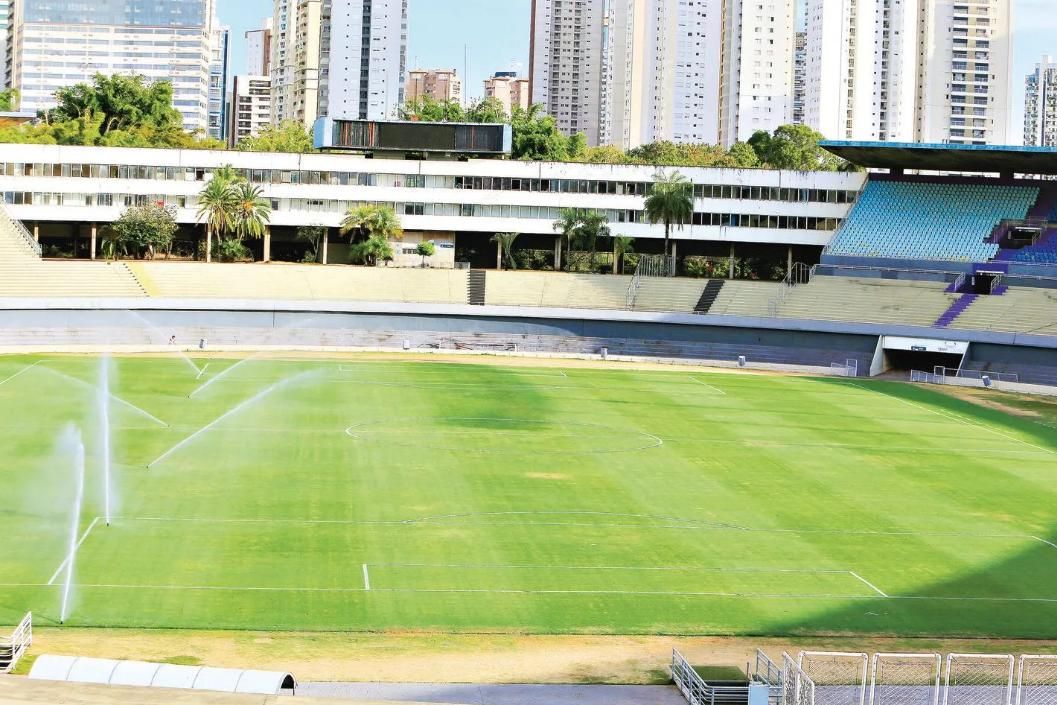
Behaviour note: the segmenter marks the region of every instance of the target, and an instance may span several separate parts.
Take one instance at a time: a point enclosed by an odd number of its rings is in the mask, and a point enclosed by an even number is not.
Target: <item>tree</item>
[[[303,124],[297,121],[289,120],[281,123],[278,127],[269,125],[260,130],[257,136],[244,138],[235,146],[239,151],[256,152],[307,153],[315,151],[313,136]]]
[[[320,226],[302,226],[297,228],[295,236],[296,240],[307,242],[308,246],[302,262],[308,262],[315,263],[320,261],[320,252],[323,240],[327,235],[327,228]]]
[[[228,230],[232,227],[232,217],[235,207],[235,194],[231,184],[222,179],[214,176],[210,180],[199,194],[198,203],[197,221],[205,223],[207,231],[206,256],[206,261],[210,262],[212,258],[213,232],[221,234]]]
[[[20,92],[16,89],[13,88],[5,91],[0,91],[0,112],[8,112],[17,110],[20,98]]]
[[[578,228],[583,211],[581,209],[569,208],[564,208],[559,211],[559,217],[553,224],[553,229],[567,242],[566,249],[568,254],[571,250],[578,237]]]
[[[120,218],[104,228],[104,257],[116,259],[119,253],[142,259],[152,259],[157,251],[168,248],[178,228],[175,218],[176,208],[153,204],[128,208]]]
[[[808,171],[834,171],[840,169],[843,160],[821,148],[818,144],[824,139],[821,134],[805,125],[784,125],[777,128],[772,135],[763,130],[755,132],[748,142],[755,152],[760,162],[774,169],[782,169]]]
[[[655,224],[663,222],[665,227],[664,254],[666,258],[669,254],[670,231],[673,224],[680,228],[691,221],[693,210],[693,184],[676,170],[668,175],[660,171],[655,177],[652,191],[645,200],[645,214],[650,223]],[[668,274],[674,276],[674,271]]]
[[[350,262],[375,266],[380,262],[392,260],[394,255],[392,247],[386,239],[378,235],[371,235],[364,241],[353,245],[350,249]]]
[[[613,273],[618,274],[622,269],[622,265],[623,256],[634,251],[633,245],[634,238],[627,236],[617,236],[613,238],[613,254],[614,258],[613,267]]]
[[[398,114],[401,120],[428,122],[463,122],[467,121],[465,112],[458,101],[451,100],[439,101],[429,96],[420,96],[413,100],[406,102],[399,110]]]
[[[568,160],[570,140],[558,130],[557,123],[553,117],[545,114],[542,105],[536,103],[527,110],[515,106],[511,117],[512,133],[512,158],[531,161],[563,161]],[[579,139],[574,146],[581,144]]]
[[[472,104],[465,114],[465,121],[473,123],[492,124],[504,123],[509,122],[509,117],[502,102],[494,97],[487,97]]]
[[[350,251],[350,258],[355,262],[375,265],[381,261],[393,260],[393,251],[389,241],[402,239],[403,231],[397,216],[391,207],[379,205],[362,205],[348,209],[341,225],[342,234],[357,233],[352,236],[354,240],[357,235],[366,236],[366,240],[354,244]]]
[[[554,222],[553,227],[567,242],[567,252],[571,254],[574,247],[586,248],[590,253],[590,261],[593,268],[597,251],[597,245],[599,238],[607,238],[610,234],[607,217],[599,211],[587,209],[567,209],[559,210],[559,218]]]
[[[422,257],[422,266],[426,267],[426,258],[431,257],[435,254],[436,250],[435,244],[431,241],[421,241],[416,247],[416,253]]]
[[[264,236],[270,221],[271,207],[270,202],[262,196],[262,192],[260,187],[253,186],[246,181],[232,185],[232,200],[231,229],[240,241],[248,237],[258,239]]]
[[[513,247],[515,242],[519,236],[519,233],[497,233],[490,239],[497,244],[497,269],[502,270],[505,263],[506,268],[512,270],[517,269],[517,265],[513,255]]]
[[[145,126],[161,131],[170,130],[182,130],[183,117],[173,106],[173,88],[171,82],[163,81],[148,83],[144,76],[116,74],[108,75],[97,73],[90,83],[81,83],[58,89],[55,94],[57,106],[43,115],[48,123],[67,121],[93,114],[102,118],[100,134],[105,135],[112,130],[125,130]]]

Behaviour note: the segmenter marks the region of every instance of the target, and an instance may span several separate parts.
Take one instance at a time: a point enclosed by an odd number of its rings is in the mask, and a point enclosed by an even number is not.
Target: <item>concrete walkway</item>
[[[357,683],[317,683],[299,683],[297,694],[316,698],[325,697],[340,698],[353,701],[380,701],[434,703],[457,705],[686,705],[682,695],[672,686],[574,685],[505,685],[437,684]]]

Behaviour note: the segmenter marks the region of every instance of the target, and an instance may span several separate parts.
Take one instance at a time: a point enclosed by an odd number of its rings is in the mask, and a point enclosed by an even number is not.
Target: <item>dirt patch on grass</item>
[[[1034,419],[1042,419],[1042,414],[1035,410],[1016,406],[1006,402],[1002,397],[996,397],[996,392],[956,386],[943,386],[937,388],[943,393],[955,398],[1018,417]]]
[[[525,474],[527,478],[534,479],[558,481],[570,479],[568,475],[559,473],[530,472]]]
[[[673,647],[678,649],[697,666],[745,668],[759,647],[777,660],[783,650],[793,653],[803,649],[861,651],[1057,653],[1057,642],[914,639],[809,638],[801,639],[639,636],[543,636],[443,634],[370,634],[161,631],[47,628],[36,630],[33,654],[48,653],[181,663],[192,660],[209,666],[288,670],[303,680],[385,681],[390,682],[570,683],[656,683],[665,681]]]

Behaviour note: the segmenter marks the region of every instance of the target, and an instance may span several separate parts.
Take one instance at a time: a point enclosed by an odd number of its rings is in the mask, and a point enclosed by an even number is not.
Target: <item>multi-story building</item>
[[[1036,66],[1035,71],[1026,77],[1025,86],[1024,121],[1024,145],[1051,147],[1057,146],[1057,64],[1046,54]]]
[[[227,135],[227,87],[230,29],[226,26],[213,28],[209,72],[209,90],[208,135],[219,140],[225,140]]]
[[[806,83],[807,77],[807,32],[797,31],[795,39],[794,62],[793,103],[792,124],[805,124]]]
[[[183,115],[185,129],[205,132],[209,125],[210,68],[215,22],[213,0],[126,0],[121,3],[79,3],[48,0],[17,0],[12,5],[8,70],[11,85],[20,90],[23,110],[36,111],[53,107],[55,90],[72,84],[90,81],[94,74],[139,74],[150,80],[167,80],[173,83],[174,107]]]
[[[246,31],[244,35],[246,55],[246,74],[256,76],[270,76],[273,26],[273,17],[264,18],[260,29]]]
[[[229,110],[227,142],[231,146],[236,146],[243,138],[255,136],[264,128],[271,124],[271,82],[269,76],[237,75],[233,77],[231,103]]]
[[[327,82],[327,115],[339,119],[359,119],[382,120],[395,117],[404,102],[406,68],[408,0],[340,0],[330,6],[329,33],[329,54]]]
[[[530,103],[541,103],[547,113],[554,117],[560,130],[566,134],[584,133],[590,144],[600,144],[602,113],[603,64],[605,52],[604,29],[609,0],[533,0],[530,36]]]
[[[405,101],[410,102],[422,97],[427,97],[437,101],[453,101],[461,104],[463,100],[462,81],[455,69],[416,69],[409,71],[405,88]]]
[[[271,60],[271,78],[273,94],[272,109],[272,121],[277,124],[289,120],[298,121],[309,127],[319,115],[319,81],[320,71],[323,0],[275,0]]]
[[[12,0],[0,0],[0,90],[4,90],[8,88],[8,73],[7,66],[8,62],[7,51],[7,46],[9,27],[9,17],[11,9]]]
[[[484,98],[493,98],[499,101],[508,115],[512,114],[513,108],[518,107],[526,111],[530,106],[529,97],[529,79],[518,76],[517,72],[509,71],[505,72],[497,72],[491,77],[484,80]]]
[[[829,139],[863,139],[876,138],[877,124],[873,111],[875,64],[874,42],[875,32],[883,32],[882,28],[875,25],[875,0],[809,0],[806,7],[807,23],[805,46],[803,119],[805,123]]]
[[[792,120],[793,59],[795,38],[795,0],[723,0],[722,45],[719,55],[720,68],[718,109],[719,113],[719,142],[727,146],[746,140],[759,130],[771,131]]]

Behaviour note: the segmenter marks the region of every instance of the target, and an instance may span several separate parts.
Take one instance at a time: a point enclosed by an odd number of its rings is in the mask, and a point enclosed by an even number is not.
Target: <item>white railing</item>
[[[957,294],[964,286],[968,276],[967,273],[962,272],[953,283],[951,291]]]
[[[742,702],[747,702],[748,698],[749,686],[710,685],[700,675],[677,650],[673,650],[671,669],[673,682],[690,705],[715,705],[723,703]]]
[[[777,292],[768,303],[768,312],[770,317],[777,317],[781,306],[796,287],[810,283],[815,273],[817,265],[812,267],[797,261],[792,267],[779,287]]]
[[[6,210],[3,205],[4,201],[0,197],[0,219],[5,220],[9,223],[14,230],[22,236],[26,243],[37,256],[41,256],[42,252],[41,247],[21,221],[14,219]]]
[[[0,673],[7,673],[14,669],[20,659],[32,643],[32,612],[27,614],[9,638],[0,638]]]

